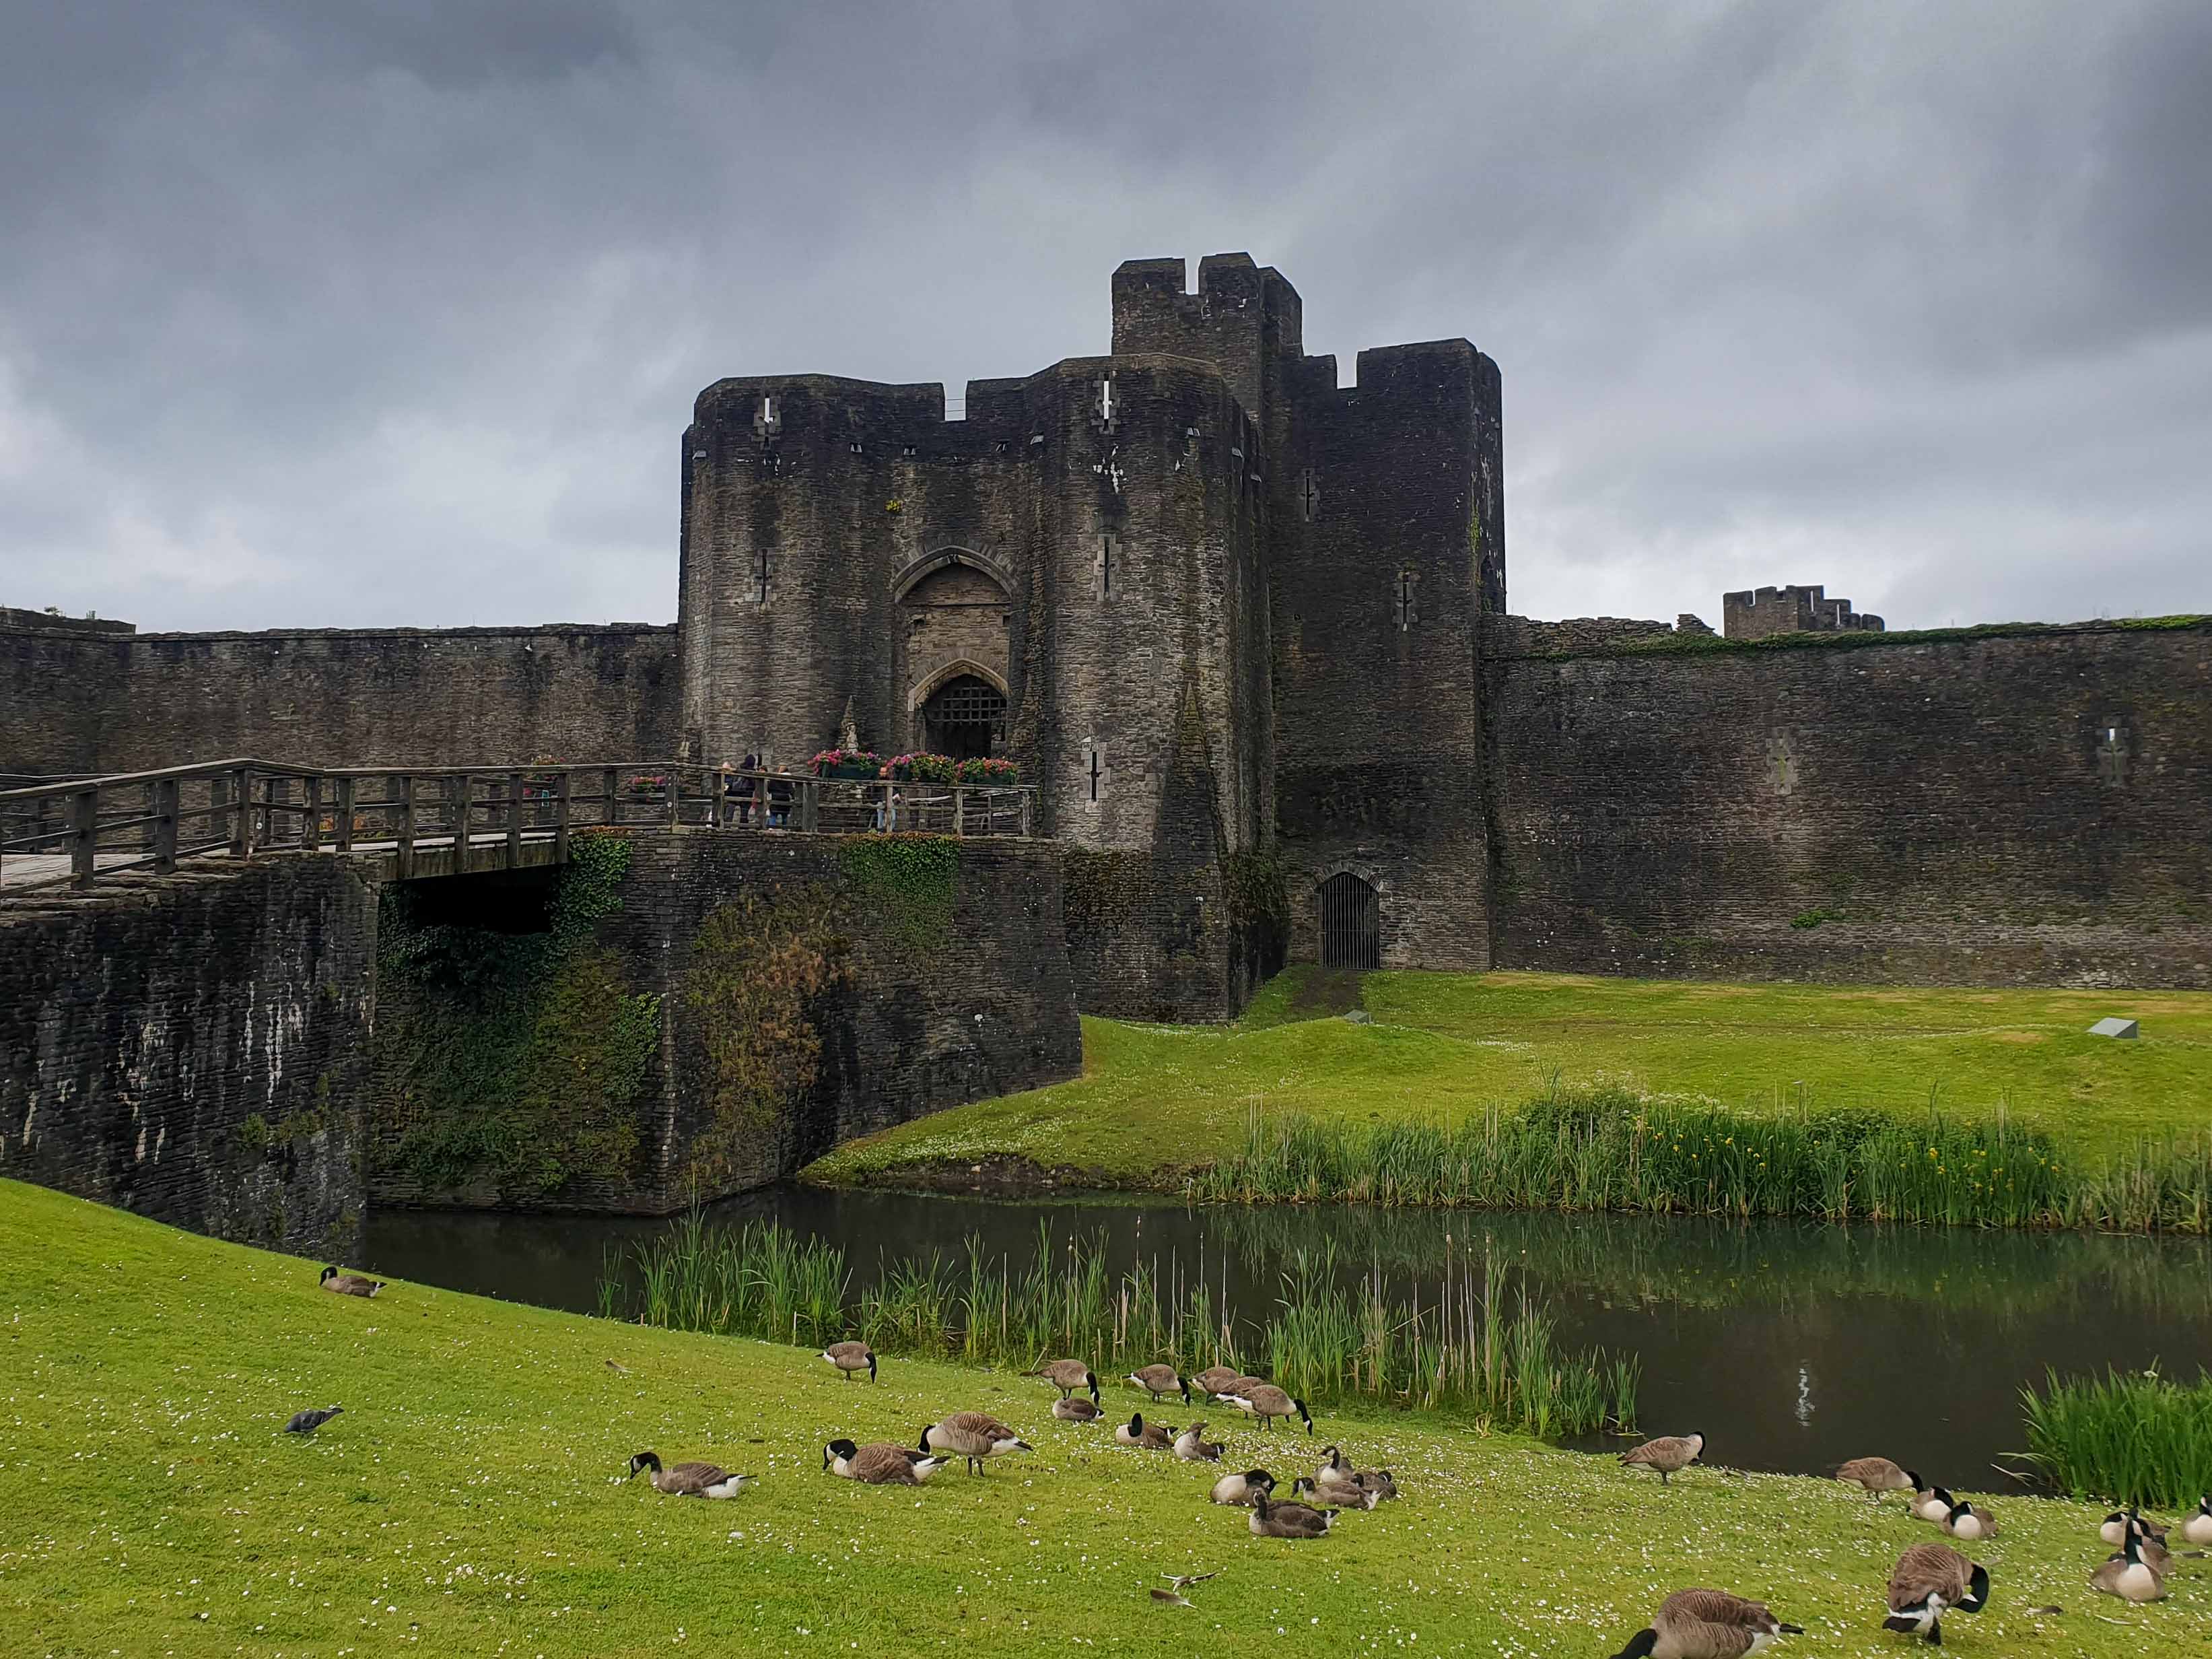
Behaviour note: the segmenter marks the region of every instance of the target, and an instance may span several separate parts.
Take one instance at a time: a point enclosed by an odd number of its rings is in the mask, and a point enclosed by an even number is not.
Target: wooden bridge
[[[910,832],[1029,838],[1035,824],[1035,788],[1018,786],[942,785],[720,769],[673,761],[457,768],[308,768],[246,758],[110,776],[47,780],[0,791],[0,896],[65,885],[80,889],[125,872],[172,872],[185,861],[298,852],[377,860],[384,878],[404,880],[562,863],[575,830],[605,827],[696,824],[738,832],[840,834]]]

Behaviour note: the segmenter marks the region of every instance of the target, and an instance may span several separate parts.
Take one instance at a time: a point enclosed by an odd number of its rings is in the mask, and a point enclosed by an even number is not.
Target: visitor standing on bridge
[[[737,822],[739,827],[750,827],[753,799],[757,786],[753,775],[760,767],[760,756],[749,752],[738,764],[738,776],[725,782],[726,794],[735,799],[736,803]]]
[[[789,807],[793,794],[793,785],[789,779],[787,767],[779,767],[767,782],[768,823],[770,828],[783,829],[788,827]]]

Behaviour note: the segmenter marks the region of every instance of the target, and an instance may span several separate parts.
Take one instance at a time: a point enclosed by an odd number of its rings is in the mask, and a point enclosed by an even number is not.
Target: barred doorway
[[[1006,744],[1006,698],[996,688],[973,675],[961,675],[942,684],[923,704],[921,710],[924,741],[930,750],[959,760],[988,757],[1003,753]]]
[[[1320,961],[1322,967],[1375,969],[1380,968],[1379,905],[1376,888],[1355,874],[1342,872],[1323,883],[1319,890]]]

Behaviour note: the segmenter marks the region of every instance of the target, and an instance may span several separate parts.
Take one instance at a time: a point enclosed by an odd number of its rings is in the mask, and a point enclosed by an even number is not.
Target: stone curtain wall
[[[2212,985],[2212,623],[1974,630],[1961,635],[1802,636],[1759,647],[1703,641],[1573,654],[1494,656],[1485,664],[1493,827],[1495,950],[1498,966],[1616,973],[1981,984]]]
[[[542,757],[580,762],[673,757],[679,694],[673,626],[618,625],[431,630],[309,630],[253,633],[100,635],[53,629],[0,629],[0,772],[52,775],[142,770],[241,755],[313,765],[497,764]]]
[[[191,872],[157,879],[115,878],[84,897],[10,904],[0,915],[0,1172],[218,1237],[302,1253],[343,1256],[360,1222],[359,1110],[371,1015],[376,910],[371,885],[331,859],[276,859],[238,870]]]

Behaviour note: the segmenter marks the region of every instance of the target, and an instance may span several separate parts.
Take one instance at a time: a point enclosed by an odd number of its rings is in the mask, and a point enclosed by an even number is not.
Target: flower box
[[[818,778],[853,781],[873,781],[882,775],[882,763],[879,757],[872,751],[833,749],[816,754],[809,763],[810,771]]]
[[[957,764],[947,756],[920,751],[896,757],[885,767],[885,775],[895,781],[949,784],[955,781]]]
[[[1019,765],[1012,761],[994,757],[979,757],[962,761],[957,764],[953,781],[960,785],[1000,787],[1018,786],[1021,775]]]

